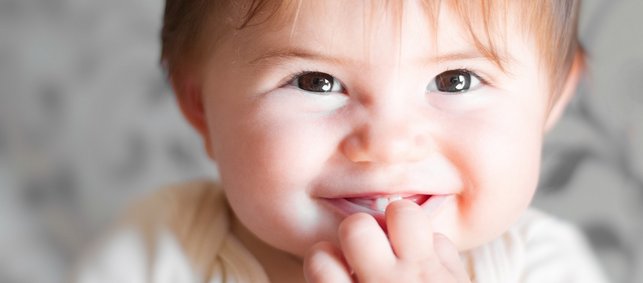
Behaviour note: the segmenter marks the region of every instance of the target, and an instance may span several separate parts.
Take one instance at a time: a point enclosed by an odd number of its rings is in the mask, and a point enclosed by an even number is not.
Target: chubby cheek
[[[510,111],[496,111],[505,114],[501,117],[487,112],[474,122],[471,127],[462,128],[458,136],[447,141],[451,159],[459,169],[465,187],[455,202],[442,213],[443,217],[437,219],[436,230],[442,230],[451,237],[462,251],[485,243],[498,236],[517,220],[530,203],[537,185],[542,135],[540,118],[537,112],[530,116],[519,112],[512,118]]]
[[[221,109],[211,117],[214,148],[222,183],[232,208],[242,223],[263,240],[280,249],[296,254],[303,254],[306,248],[321,238],[329,238],[329,235],[323,235],[324,225],[331,225],[324,222],[309,195],[314,180],[336,148],[335,134],[326,117],[318,115],[296,115],[287,102],[282,100],[280,104],[272,104],[269,100],[262,103],[245,105],[236,109],[231,108]]]

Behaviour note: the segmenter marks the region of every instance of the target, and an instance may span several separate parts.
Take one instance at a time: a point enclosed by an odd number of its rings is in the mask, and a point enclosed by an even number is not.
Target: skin
[[[260,261],[274,282],[302,282],[304,269],[309,282],[391,282],[469,282],[457,253],[485,244],[507,230],[529,205],[537,184],[543,134],[554,124],[571,95],[578,78],[580,58],[575,65],[560,98],[549,108],[551,94],[548,88],[547,75],[539,65],[532,40],[509,23],[505,55],[514,59],[507,61],[504,71],[478,53],[457,18],[444,8],[440,13],[437,38],[428,23],[430,19],[418,2],[410,1],[405,5],[401,25],[383,9],[375,9],[372,15],[353,12],[371,10],[361,1],[302,1],[296,20],[278,24],[267,23],[235,31],[220,42],[201,67],[173,79],[182,112],[201,135],[208,153],[217,163],[223,187],[236,218],[232,230]],[[363,213],[348,215],[339,212],[328,200],[357,195],[374,196],[409,192],[452,196],[431,213],[409,201],[398,201],[389,206],[379,224],[371,215]],[[451,95],[426,89],[436,76],[447,70],[463,68],[472,71],[487,80],[468,91]],[[301,90],[288,81],[300,71],[317,71],[333,75],[343,86],[339,91],[322,95]],[[448,56],[461,53],[474,56]]]

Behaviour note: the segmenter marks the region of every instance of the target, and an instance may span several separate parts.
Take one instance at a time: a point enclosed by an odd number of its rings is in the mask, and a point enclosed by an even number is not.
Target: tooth
[[[403,199],[400,195],[392,195],[388,197],[380,197],[375,200],[374,207],[377,210],[383,212],[387,209],[386,208],[391,202]]]
[[[389,203],[389,201],[387,198],[381,197],[379,198],[377,198],[375,202],[375,208],[376,210],[384,212]]]

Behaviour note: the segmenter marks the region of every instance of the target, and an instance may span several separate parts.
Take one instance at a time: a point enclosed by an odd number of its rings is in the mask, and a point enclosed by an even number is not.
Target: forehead
[[[378,62],[378,64],[421,63],[433,60],[448,59],[453,56],[482,57],[493,60],[494,55],[500,63],[513,61],[515,50],[534,45],[528,43],[530,38],[517,30],[516,17],[503,17],[506,22],[503,28],[490,32],[481,25],[485,19],[477,18],[475,14],[467,21],[450,6],[442,5],[439,9],[421,1],[341,1],[337,0],[311,1],[302,0],[291,3],[290,8],[280,9],[267,20],[236,31],[234,39],[238,47],[237,54],[244,58],[252,58],[261,52],[269,54],[287,50],[305,50],[320,54],[329,54],[344,61],[363,62]],[[485,54],[480,46],[492,50],[493,54]],[[506,16],[510,13],[506,12],[497,14]],[[536,51],[529,48],[531,55]]]

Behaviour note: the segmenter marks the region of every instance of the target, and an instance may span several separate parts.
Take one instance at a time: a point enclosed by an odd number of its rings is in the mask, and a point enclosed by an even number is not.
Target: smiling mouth
[[[423,194],[408,194],[406,195],[394,194],[388,195],[374,195],[358,197],[352,197],[326,198],[324,202],[328,205],[343,218],[356,213],[366,213],[374,217],[380,226],[386,231],[385,214],[386,209],[389,204],[398,200],[405,199],[413,202],[420,206],[427,215],[431,217],[437,213],[448,200],[455,200],[456,194],[439,194],[435,195]]]
[[[388,195],[374,195],[358,197],[352,197],[326,198],[325,203],[329,205],[338,213],[344,217],[357,213],[366,213],[372,215],[381,225],[384,221],[386,209],[390,203],[398,200],[405,199],[413,202],[420,206],[425,213],[430,216],[435,214],[439,211],[446,201],[451,200],[455,201],[456,194],[438,194],[434,195],[426,194],[408,194],[406,195],[394,194]]]
[[[425,207],[435,199],[440,199],[439,196],[424,194],[410,194],[406,195],[394,194],[389,195],[375,195],[359,197],[329,198],[325,201],[332,206],[334,210],[338,212],[345,217],[352,214],[359,213],[366,213],[372,215],[379,222],[383,222],[385,211],[389,204],[395,201],[404,199],[412,201],[422,207]]]

